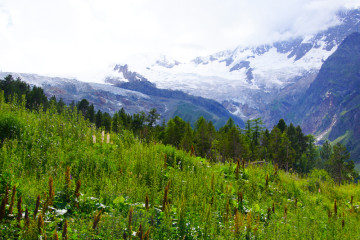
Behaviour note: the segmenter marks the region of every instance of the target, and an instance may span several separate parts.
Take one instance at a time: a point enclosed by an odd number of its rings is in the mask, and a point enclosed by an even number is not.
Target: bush
[[[19,139],[22,129],[22,125],[20,121],[12,115],[7,114],[5,115],[1,115],[0,118],[0,145],[2,145],[6,138],[7,139],[15,139],[15,138]]]
[[[327,172],[323,169],[317,169],[315,168],[310,171],[308,183],[309,183],[309,190],[314,192],[318,190],[321,182],[326,182],[330,184],[333,183],[333,179],[331,177],[328,172]]]

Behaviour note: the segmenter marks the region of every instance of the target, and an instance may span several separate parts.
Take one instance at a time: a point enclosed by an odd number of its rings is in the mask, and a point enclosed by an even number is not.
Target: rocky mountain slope
[[[346,38],[339,46],[335,52],[324,62],[317,76],[310,86],[294,105],[290,112],[286,116],[287,120],[301,125],[305,132],[315,134],[318,138],[318,140],[325,139],[335,142],[340,141],[345,144],[350,151],[354,160],[360,161],[360,33],[353,33]]]

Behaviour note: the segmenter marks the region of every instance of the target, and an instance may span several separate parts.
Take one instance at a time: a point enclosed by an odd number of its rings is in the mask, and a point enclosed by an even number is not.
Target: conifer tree
[[[95,123],[97,128],[100,128],[102,125],[102,112],[99,110],[98,110],[95,116]]]
[[[284,120],[285,119],[280,119],[277,125],[276,126],[281,132],[282,133],[286,130],[287,126]]]
[[[182,139],[180,144],[182,149],[188,152],[189,150],[190,152],[192,145],[193,147],[193,131],[189,122],[188,121],[185,125],[185,130],[184,135]]]
[[[340,143],[338,143],[333,146],[333,151],[330,157],[330,158],[326,163],[327,168],[329,172],[337,183],[341,184],[345,181],[352,180],[356,175],[357,174],[353,171],[355,166],[353,161],[348,159],[351,157],[345,146]]]

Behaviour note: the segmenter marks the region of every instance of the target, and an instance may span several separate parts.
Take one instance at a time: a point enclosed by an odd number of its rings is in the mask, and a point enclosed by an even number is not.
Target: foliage
[[[308,178],[302,178],[296,174],[282,171],[270,163],[246,164],[239,161],[210,162],[203,158],[195,156],[171,146],[141,140],[130,131],[122,130],[120,134],[110,131],[109,144],[106,138],[102,139],[102,129],[95,129],[91,123],[83,118],[83,114],[65,106],[62,113],[58,114],[56,107],[39,112],[26,110],[23,103],[2,104],[0,116],[10,116],[22,126],[19,138],[7,139],[0,149],[0,200],[8,199],[1,209],[0,236],[6,239],[20,239],[52,238],[55,234],[66,236],[70,239],[120,239],[124,238],[143,239],[287,239],[291,238],[306,239],[359,238],[359,187],[355,184],[335,185],[325,170],[312,170]],[[249,140],[231,122],[222,130],[229,142],[235,136],[241,136],[244,145]],[[196,132],[201,140],[202,129],[213,129],[208,122],[200,120]],[[18,212],[29,212],[23,216]],[[334,197],[337,205],[334,210]],[[186,123],[185,130],[190,128]]]
[[[6,139],[9,139],[20,138],[20,135],[23,127],[19,120],[17,118],[10,114],[4,114],[0,115],[0,147]]]
[[[0,148],[0,239],[28,239],[51,238],[61,234],[63,238],[76,239],[259,239],[360,239],[359,223],[360,189],[358,185],[345,180],[343,171],[340,185],[336,185],[326,170],[307,167],[317,156],[313,138],[303,135],[300,128],[289,129],[291,125],[282,132],[276,127],[271,131],[255,130],[256,122],[250,122],[247,134],[230,120],[217,132],[212,123],[200,118],[193,132],[190,125],[179,118],[172,120],[182,128],[174,132],[174,138],[181,138],[178,147],[157,143],[161,132],[169,133],[169,125],[151,127],[142,113],[134,117],[120,110],[117,115],[117,132],[111,129],[105,134],[103,125],[98,128],[75,105],[62,107],[61,113],[54,98],[46,109],[28,110],[24,101],[13,100],[7,103],[0,102],[0,116],[1,122],[9,122],[8,126],[20,129],[18,136],[8,135]],[[346,150],[341,145],[332,147],[330,160],[348,167]],[[251,161],[255,156],[267,156],[267,161]],[[135,118],[138,124],[137,131],[132,130]],[[280,169],[278,163],[287,166],[287,172]],[[301,176],[294,172],[299,169],[305,169]],[[297,158],[300,154],[300,166]],[[305,171],[310,171],[307,178]]]

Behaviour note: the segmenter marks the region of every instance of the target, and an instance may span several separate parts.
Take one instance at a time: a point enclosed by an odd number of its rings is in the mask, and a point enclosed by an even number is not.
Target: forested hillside
[[[0,200],[0,237],[6,239],[112,239],[344,239],[360,239],[359,222],[360,188],[353,181],[355,174],[352,170],[348,155],[342,145],[333,146],[326,144],[319,150],[313,143],[312,137],[303,135],[300,128],[287,124],[282,120],[270,131],[262,128],[261,119],[249,121],[245,129],[238,128],[231,119],[219,131],[203,118],[199,119],[194,130],[180,118],[175,118],[163,125],[155,125],[157,117],[155,110],[139,122],[135,115],[122,114],[128,119],[127,126],[122,116],[117,119],[109,114],[110,126],[107,130],[102,121],[97,127],[87,116],[88,107],[82,112],[81,102],[70,106],[63,105],[54,99],[48,100],[42,98],[41,90],[31,89],[15,81],[21,88],[13,88],[11,94],[2,87],[0,98]],[[39,98],[44,101],[32,101]]]

